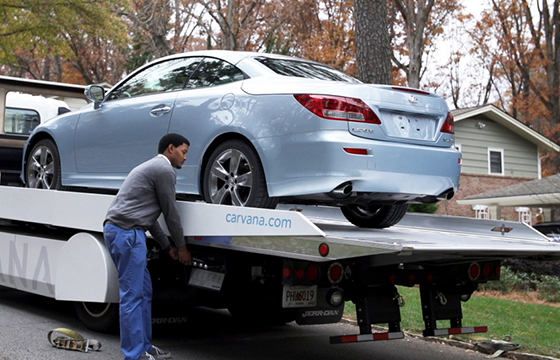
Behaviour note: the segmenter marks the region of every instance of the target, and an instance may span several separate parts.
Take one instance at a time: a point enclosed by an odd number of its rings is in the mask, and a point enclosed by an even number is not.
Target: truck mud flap
[[[400,324],[401,320],[400,307],[405,305],[394,284],[385,286],[377,286],[368,288],[366,293],[353,300],[356,306],[356,310],[360,334],[352,335],[335,336],[330,338],[330,343],[334,344],[371,341],[401,339],[404,338],[404,333],[401,329]],[[376,333],[372,332],[372,324],[384,324],[388,326],[388,332]]]
[[[420,292],[425,329],[422,336],[437,336],[462,334],[481,333],[489,331],[487,326],[474,326],[462,327],[462,312],[461,297],[468,299],[476,287],[472,285],[438,287],[431,285],[420,285]],[[450,328],[438,328],[436,323],[440,320],[449,320]]]
[[[332,306],[324,301],[324,300],[331,289],[318,289],[318,297],[317,295],[318,302],[316,307],[301,308],[296,310],[296,323],[299,325],[310,325],[319,324],[338,323],[342,318],[344,311],[344,301],[340,306],[336,307]]]

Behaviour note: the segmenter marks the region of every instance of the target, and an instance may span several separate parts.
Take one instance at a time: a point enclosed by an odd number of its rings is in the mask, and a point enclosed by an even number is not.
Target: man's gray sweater
[[[115,198],[110,206],[105,220],[127,230],[138,228],[149,231],[156,241],[164,248],[168,247],[170,243],[165,233],[157,221],[162,212],[175,247],[180,247],[186,245],[180,216],[178,210],[175,197],[176,171],[164,155],[159,155],[135,167],[127,177]]]

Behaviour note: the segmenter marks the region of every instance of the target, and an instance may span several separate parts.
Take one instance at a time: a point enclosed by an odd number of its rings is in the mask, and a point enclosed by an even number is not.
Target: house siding
[[[503,150],[504,162],[504,176],[519,177],[529,179],[533,179],[538,178],[538,149],[536,145],[497,123],[482,116],[469,119],[461,120],[456,123],[456,143],[461,145],[461,149],[463,156],[463,161],[462,174],[472,174],[489,175],[488,165],[488,149],[499,149]],[[478,122],[482,122],[486,125],[480,130],[477,126]]]

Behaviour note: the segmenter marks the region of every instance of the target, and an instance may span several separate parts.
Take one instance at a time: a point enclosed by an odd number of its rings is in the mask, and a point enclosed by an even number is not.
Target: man
[[[167,250],[172,258],[186,265],[192,265],[192,257],[187,248],[175,197],[176,174],[175,169],[180,169],[186,160],[190,144],[188,140],[179,134],[170,133],[161,138],[158,148],[158,155],[134,168],[127,177],[107,212],[104,228],[105,242],[118,271],[120,292],[120,323],[121,345],[125,360],[148,360],[169,358],[170,354],[152,345],[152,320],[151,316],[152,286],[147,264],[146,231],[150,233],[163,249]],[[172,242],[168,238],[156,220],[163,212]]]

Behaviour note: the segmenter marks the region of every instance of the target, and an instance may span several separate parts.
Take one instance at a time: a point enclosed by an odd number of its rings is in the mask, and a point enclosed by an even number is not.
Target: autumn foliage
[[[87,0],[0,0],[0,15],[4,19],[0,31],[0,73],[15,76],[82,84],[107,82],[113,85],[134,69],[153,59],[180,52],[205,49],[220,49],[270,52],[291,55],[327,63],[357,77],[360,65],[364,75],[370,69],[379,70],[374,56],[359,54],[357,43],[381,53],[379,40],[389,41],[391,62],[388,78],[393,84],[406,85],[438,92],[455,107],[474,106],[491,102],[521,121],[556,142],[560,142],[560,38],[559,1],[487,0],[483,11],[472,15],[465,13],[464,1],[456,0],[379,0],[363,1],[341,0],[107,0],[91,1]],[[365,31],[356,39],[356,28],[370,29],[368,22],[380,22],[373,15],[383,13],[387,13],[387,38]],[[442,63],[439,40],[457,41],[452,37],[459,27],[464,27],[467,34]],[[556,172],[554,162],[549,162],[549,173]],[[467,68],[471,75],[464,70],[467,58],[473,59]],[[372,16],[359,16],[368,10]]]

